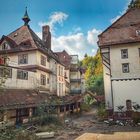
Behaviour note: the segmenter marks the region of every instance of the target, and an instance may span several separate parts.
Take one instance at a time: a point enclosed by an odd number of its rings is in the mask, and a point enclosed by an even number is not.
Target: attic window
[[[16,33],[15,32],[14,37],[18,36],[18,33]]]
[[[140,36],[140,30],[136,30],[136,36]]]
[[[2,46],[2,50],[7,50],[9,47],[8,43],[5,42]]]

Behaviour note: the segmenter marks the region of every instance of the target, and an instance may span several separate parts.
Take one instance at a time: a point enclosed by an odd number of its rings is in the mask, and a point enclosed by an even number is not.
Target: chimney
[[[50,27],[47,25],[46,25],[42,27],[42,38],[45,44],[45,47],[49,49],[51,49],[51,36]]]

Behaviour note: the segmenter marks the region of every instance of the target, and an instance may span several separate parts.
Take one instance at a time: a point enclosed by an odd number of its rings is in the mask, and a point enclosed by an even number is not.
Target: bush
[[[15,129],[14,131],[13,128],[9,127],[9,128],[6,127],[0,130],[0,140],[14,140],[16,133]]]
[[[38,138],[36,137],[37,136],[31,133],[29,133],[22,131],[20,132],[16,135],[16,136],[15,140],[38,140]]]
[[[60,125],[60,120],[56,117],[52,115],[46,115],[46,116],[39,118],[40,125],[47,125],[51,124]]]
[[[105,108],[105,106],[106,105],[102,104],[98,107],[98,112],[97,113],[100,120],[104,120],[107,116],[107,112]]]

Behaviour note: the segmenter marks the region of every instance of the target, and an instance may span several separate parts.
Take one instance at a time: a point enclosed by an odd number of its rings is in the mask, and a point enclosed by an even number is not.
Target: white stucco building
[[[46,107],[51,106],[55,106],[55,111],[54,113],[61,117],[61,116],[72,113],[80,111],[80,105],[82,101],[80,95],[70,95],[70,70],[68,69],[68,65],[64,65],[60,60],[58,54],[52,51],[51,46],[51,36],[50,29],[48,25],[42,27],[42,39],[40,39],[30,27],[28,23],[29,23],[30,19],[26,10],[24,17],[23,16],[24,25],[14,31],[6,36],[3,35],[0,41],[0,83],[3,87],[4,90],[0,90],[0,109],[5,110],[0,116],[0,124],[4,122],[10,123],[10,125],[26,123],[28,122],[30,117],[36,117],[36,110],[40,104],[44,104]]]
[[[98,44],[100,48],[103,62],[104,72],[104,77],[105,95],[106,105],[107,109],[111,109],[117,112],[119,111],[118,106],[122,106],[124,111],[126,111],[133,110],[133,106],[137,104],[139,104],[140,106],[140,6],[139,8],[140,2],[136,0],[131,3],[131,4],[125,14],[122,16],[102,33],[99,36],[99,40]]]

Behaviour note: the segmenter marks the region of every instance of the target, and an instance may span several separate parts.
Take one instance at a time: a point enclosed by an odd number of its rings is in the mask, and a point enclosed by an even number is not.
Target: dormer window
[[[16,33],[15,32],[14,37],[17,37],[18,35],[18,33]]]
[[[123,59],[127,59],[128,57],[128,49],[122,49],[121,52],[121,58]]]
[[[9,44],[5,42],[4,44],[3,42],[2,49],[3,50],[7,50],[9,48]]]
[[[136,30],[136,36],[140,36],[140,30]]]

